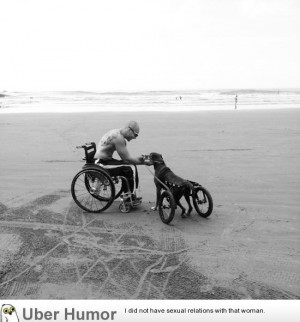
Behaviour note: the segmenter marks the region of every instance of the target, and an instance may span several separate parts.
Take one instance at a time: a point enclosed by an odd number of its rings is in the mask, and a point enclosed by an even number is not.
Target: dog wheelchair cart
[[[198,183],[190,181],[193,184],[194,188],[191,194],[192,199],[194,207],[199,216],[206,218],[209,217],[212,212],[213,208],[213,201],[209,191]],[[173,220],[177,206],[174,197],[170,188],[166,187],[161,193],[158,205],[159,214],[161,219],[165,224],[169,224]]]
[[[163,223],[168,224],[173,220],[177,206],[172,191],[173,189],[165,183],[160,180],[149,170],[157,181],[158,181],[162,188],[159,200],[158,201],[158,209],[160,217]],[[199,216],[206,218],[210,216],[213,210],[213,200],[211,195],[209,191],[204,187],[198,183],[193,181],[188,180],[193,186],[190,196],[192,199],[194,207]],[[144,158],[150,160],[150,156],[145,154]]]
[[[99,165],[94,163],[94,157],[96,150],[96,144],[92,142],[76,147],[77,148],[83,148],[85,153],[85,158],[83,158],[86,162],[82,170],[77,173],[74,177],[71,184],[71,194],[76,204],[85,211],[95,213],[99,213],[109,208],[115,199],[120,198],[120,203],[119,208],[122,213],[127,213],[134,207],[140,204],[142,199],[134,200],[129,188],[129,184],[127,178],[123,176],[111,176],[108,171]]]

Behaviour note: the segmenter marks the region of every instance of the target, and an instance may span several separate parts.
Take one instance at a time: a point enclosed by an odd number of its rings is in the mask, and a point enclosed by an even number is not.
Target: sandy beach
[[[300,109],[221,111],[208,111],[184,113],[162,113],[140,112],[132,113],[0,114],[1,167],[0,171],[0,298],[29,299],[300,299],[299,251],[300,239],[299,195],[300,187]],[[143,198],[142,205],[126,214],[119,213],[118,200],[105,212],[95,215],[84,212],[74,203],[70,191],[71,180],[82,167],[83,150],[76,150],[76,145],[98,140],[107,130],[120,127],[130,118],[138,121],[141,128],[140,137],[127,145],[133,156],[157,151],[162,154],[168,166],[178,175],[199,182],[211,192],[214,202],[214,211],[208,219],[200,218],[194,210],[190,218],[183,220],[178,209],[170,226],[162,223],[157,212],[149,210],[155,201],[155,188],[152,176],[145,166],[139,166],[140,185]]]

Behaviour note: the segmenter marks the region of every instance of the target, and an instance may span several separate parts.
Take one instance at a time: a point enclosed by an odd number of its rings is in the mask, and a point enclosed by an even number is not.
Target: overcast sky
[[[0,0],[0,33],[1,37],[0,62],[0,90],[95,90],[99,91],[176,90],[227,88],[300,88],[300,0],[19,0]]]

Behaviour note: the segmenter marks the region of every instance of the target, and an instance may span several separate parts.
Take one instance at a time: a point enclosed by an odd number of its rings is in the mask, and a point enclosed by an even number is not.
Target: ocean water
[[[0,113],[61,112],[65,113],[72,112],[93,112],[144,111],[181,112],[209,110],[231,110],[235,109],[235,96],[238,95],[237,106],[237,110],[256,109],[300,108],[300,89],[289,89],[281,90],[275,89],[273,90],[210,90],[188,91],[155,91],[133,92],[91,92],[81,91],[59,92],[4,92],[0,93]]]

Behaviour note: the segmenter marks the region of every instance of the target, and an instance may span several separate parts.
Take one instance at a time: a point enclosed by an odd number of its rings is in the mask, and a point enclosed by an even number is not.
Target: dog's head
[[[154,152],[153,152],[149,154],[150,158],[150,159],[153,165],[158,164],[164,164],[164,161],[162,155],[158,153]]]

